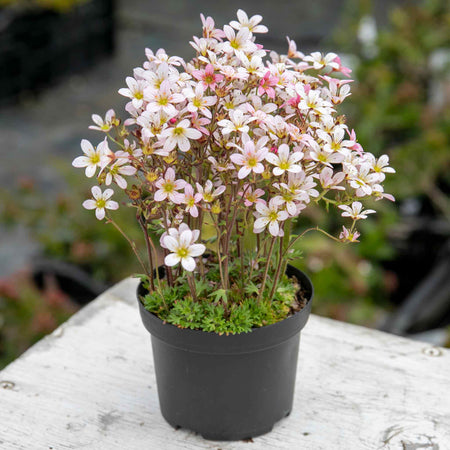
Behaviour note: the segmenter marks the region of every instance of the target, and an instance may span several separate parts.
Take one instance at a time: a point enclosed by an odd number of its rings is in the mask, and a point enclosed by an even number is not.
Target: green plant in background
[[[353,84],[351,101],[346,104],[344,110],[353,126],[358,130],[358,140],[363,147],[377,155],[387,152],[398,176],[389,178],[386,183],[386,190],[393,192],[400,201],[411,196],[429,200],[437,212],[448,220],[450,216],[448,189],[450,185],[450,61],[449,53],[450,39],[450,4],[445,0],[432,0],[391,10],[388,24],[377,33],[368,39],[357,40],[352,37],[361,34],[361,24],[371,27],[374,1],[352,0],[345,5],[350,14],[343,14],[347,21],[335,33],[330,46],[352,56]],[[391,308],[387,300],[396,283],[395,276],[384,271],[380,263],[395,257],[389,237],[390,231],[400,223],[396,205],[380,204],[382,214],[364,223],[364,238],[358,246],[348,246],[335,252],[320,236],[305,249],[302,268],[308,267],[320,301],[314,305],[316,313],[356,323],[375,325],[383,310]],[[334,220],[331,216],[321,220]]]
[[[450,66],[450,4],[445,0],[428,0],[420,4],[393,9],[388,27],[380,30],[374,44],[375,53],[368,56],[363,44],[348,39],[348,30],[358,26],[358,20],[345,26],[346,32],[336,32],[336,41],[342,50],[357,56],[359,62],[353,74],[356,81],[350,103],[346,111],[357,129],[360,143],[378,154],[387,150],[399,175],[389,180],[386,186],[400,198],[421,195],[426,195],[440,212],[450,217],[450,204],[441,187],[450,184]],[[369,14],[371,2],[350,2],[363,14]]]
[[[61,323],[68,319],[78,308],[57,286],[54,279],[47,278],[43,292],[37,290],[28,274],[24,272],[19,274],[8,280],[0,280],[0,369],[16,358],[31,345],[52,331]]]
[[[32,180],[21,180],[20,185],[14,193],[4,190],[0,192],[0,224],[7,226],[23,225],[30,231],[31,237],[39,243],[44,257],[64,261],[81,267],[95,279],[106,284],[114,284],[139,267],[127,243],[112,226],[108,227],[103,226],[91,217],[87,211],[80,211],[79,204],[89,190],[87,186],[75,179],[74,174],[59,168],[65,178],[66,186],[56,197],[45,192],[35,186]],[[131,230],[131,237],[143,248],[144,244],[139,229],[131,227],[135,219],[133,214],[124,210],[117,214],[117,224]]]

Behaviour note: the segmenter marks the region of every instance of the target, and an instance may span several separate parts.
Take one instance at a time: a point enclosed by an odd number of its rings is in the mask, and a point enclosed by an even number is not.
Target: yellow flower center
[[[178,136],[183,135],[184,131],[184,129],[180,127],[176,127],[173,131],[173,135]]]
[[[164,97],[162,97],[158,100],[158,104],[162,106],[164,106],[168,104],[168,98]]]
[[[100,161],[100,157],[98,153],[96,153],[91,156],[90,160],[92,164],[98,164]]]
[[[240,47],[239,42],[235,39],[230,41],[230,46],[234,49],[239,49]]]
[[[202,103],[200,99],[198,98],[194,98],[192,103],[193,103],[194,106],[198,108],[202,106]]]
[[[177,249],[177,256],[181,257],[179,258],[184,258],[188,256],[189,253],[187,248],[184,247],[182,248]]]
[[[169,193],[173,192],[175,188],[175,184],[169,181],[165,183],[163,187],[164,192]]]
[[[255,167],[258,163],[258,161],[256,157],[250,157],[247,162],[248,167]]]
[[[273,222],[271,221],[277,221],[278,219],[278,212],[274,211],[271,211],[268,216],[269,220],[269,221]]]
[[[143,93],[141,92],[136,92],[134,95],[135,98],[139,100],[143,99]]]
[[[96,200],[96,207],[100,209],[105,207],[106,203],[106,201],[102,198]]]
[[[279,165],[279,168],[282,170],[288,170],[290,166],[290,164],[286,161],[281,161]]]

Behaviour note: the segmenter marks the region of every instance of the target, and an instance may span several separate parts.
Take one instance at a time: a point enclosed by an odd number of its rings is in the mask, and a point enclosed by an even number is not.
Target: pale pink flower
[[[164,81],[168,81],[170,85],[174,85],[178,81],[179,77],[179,73],[174,67],[170,66],[166,63],[162,63],[154,70],[144,70],[141,75],[143,79],[147,80],[147,88],[152,88],[158,90]]]
[[[325,55],[320,52],[314,52],[309,55],[304,57],[303,60],[304,61],[312,63],[312,67],[317,70],[321,69],[325,67],[330,67],[333,69],[339,69],[339,63],[335,61],[337,55],[334,53],[328,53]]]
[[[377,212],[374,210],[370,209],[366,210],[362,210],[363,205],[361,204],[362,203],[357,201],[352,203],[351,207],[346,205],[339,205],[338,207],[344,211],[341,215],[343,216],[341,217],[349,217],[353,219],[354,220],[366,219],[367,218],[367,214],[371,214]]]
[[[288,52],[287,56],[288,58],[292,58],[299,59],[304,58],[304,54],[301,52],[297,50],[297,46],[294,40],[292,40],[288,37],[286,37],[288,44]]]
[[[166,139],[164,145],[164,150],[169,151],[177,147],[183,152],[188,152],[191,146],[190,139],[197,140],[201,138],[202,134],[199,130],[190,127],[190,121],[187,119],[182,119],[175,127],[171,127],[167,128],[161,133],[161,137]]]
[[[160,244],[162,248],[167,248],[164,243],[164,240],[167,235],[171,236],[178,240],[181,233],[186,230],[190,230],[189,226],[186,223],[180,222],[177,216],[173,222],[167,221],[163,218],[162,225],[163,229],[168,227],[168,230],[163,233],[160,238]],[[191,244],[195,242],[199,238],[200,234],[200,230],[192,230],[192,235]],[[178,228],[174,227],[178,224]]]
[[[311,197],[319,197],[319,192],[315,188],[316,184],[314,181],[312,176],[306,176],[305,172],[303,171],[297,173],[288,173],[288,184],[280,183],[280,187],[294,194],[293,200],[309,203]]]
[[[214,201],[214,200],[226,190],[226,186],[222,185],[221,185],[214,189],[214,186],[211,180],[207,180],[204,187],[203,187],[198,183],[196,183],[197,191],[201,194],[203,199],[206,203],[210,203]]]
[[[193,188],[190,184],[186,183],[184,190],[184,195],[183,204],[186,204],[186,208],[185,211],[189,213],[193,217],[198,217],[199,212],[198,211],[197,205],[202,199],[202,194],[198,193],[195,193]]]
[[[361,236],[359,232],[355,230],[352,231],[348,230],[344,225],[343,227],[343,231],[339,234],[339,239],[344,242],[359,242],[357,237]]]
[[[379,184],[376,184],[372,185],[372,194],[374,197],[376,202],[377,201],[381,200],[385,198],[390,201],[395,202],[395,197],[392,195],[384,192],[384,188]]]
[[[349,181],[350,186],[356,189],[356,195],[359,197],[363,197],[367,195],[371,195],[373,190],[372,185],[380,181],[380,174],[371,172],[371,166],[368,164],[362,164],[354,175],[351,171],[348,175]]]
[[[321,91],[318,89],[305,89],[305,86],[301,83],[297,83],[295,87],[296,91],[300,95],[301,99],[298,105],[298,108],[306,112],[309,110],[313,110],[317,115],[321,115],[330,114],[333,110],[331,103],[325,100],[321,96]]]
[[[169,198],[173,203],[178,204],[182,203],[184,198],[183,194],[176,191],[184,188],[186,182],[181,179],[175,180],[175,172],[173,168],[169,167],[163,177],[162,177],[155,182],[155,186],[159,189],[154,193],[154,199],[159,202]]]
[[[317,161],[331,168],[333,167],[332,164],[342,163],[344,159],[344,155],[340,153],[328,152],[325,148],[320,146],[314,140],[308,144],[309,146],[309,158],[315,161]]]
[[[166,256],[164,261],[167,266],[171,267],[177,265],[180,261],[183,268],[187,271],[191,272],[195,271],[196,263],[193,257],[197,257],[201,255],[205,252],[206,248],[203,244],[192,244],[193,232],[187,228],[185,231],[181,232],[177,238],[169,235],[165,236],[164,241],[165,247],[172,252]]]
[[[252,42],[252,34],[247,27],[240,28],[236,36],[235,32],[229,25],[225,25],[223,29],[226,36],[227,40],[217,46],[224,52],[230,54],[239,54],[239,52],[250,53],[254,52],[258,49],[256,45]]]
[[[207,107],[215,104],[217,100],[217,96],[204,96],[205,88],[202,83],[198,83],[195,87],[195,92],[191,86],[190,86],[182,90],[183,95],[187,98],[189,102],[187,108],[187,110],[191,112],[195,112],[199,111],[205,116],[211,120],[212,115],[210,109]]]
[[[243,153],[235,153],[230,156],[231,161],[237,165],[241,167],[238,173],[238,178],[242,179],[248,176],[252,172],[256,174],[264,172],[264,165],[260,162],[265,160],[268,150],[268,149],[264,147],[257,150],[253,141],[250,140],[245,143],[244,148],[240,151]]]
[[[300,161],[303,157],[303,153],[299,152],[290,152],[289,146],[286,144],[281,144],[278,148],[276,155],[274,152],[268,152],[265,157],[268,162],[275,166],[273,169],[273,174],[277,176],[282,175],[286,171],[294,173],[299,173],[302,169],[302,167],[296,163]]]
[[[89,141],[84,138],[81,142],[81,147],[85,155],[75,158],[72,163],[73,166],[79,168],[86,168],[85,172],[86,176],[90,178],[95,175],[97,168],[101,168],[109,162],[107,155],[111,152],[108,146],[107,137],[105,140],[98,144],[96,150]]]
[[[254,15],[249,19],[247,14],[243,10],[239,9],[237,12],[238,21],[231,21],[230,24],[234,29],[239,30],[243,28],[247,28],[250,32],[255,33],[268,33],[268,28],[263,25],[258,25],[262,20],[262,15]]]
[[[347,128],[347,132],[349,135],[350,141],[354,142],[353,146],[349,147],[350,149],[355,151],[360,155],[362,155],[364,152],[362,147],[358,142],[357,144],[356,134],[354,130],[352,128],[352,131],[350,133]]]
[[[333,61],[335,63],[339,66],[336,68],[333,67],[333,70],[342,73],[344,76],[349,77],[350,77],[350,73],[353,71],[351,69],[342,65],[341,60],[339,56],[336,56]]]
[[[128,176],[132,176],[137,172],[136,168],[128,164],[129,160],[127,152],[123,155],[120,155],[116,160],[109,168],[105,178],[105,183],[107,186],[110,185],[113,179],[121,189],[127,189],[127,182],[122,175]],[[123,152],[117,152],[116,155],[117,157],[117,153],[125,153]]]
[[[244,197],[244,205],[248,207],[255,203],[265,203],[264,199],[259,198],[264,195],[265,192],[261,189],[260,188],[253,190],[254,189],[250,186],[246,184],[247,185],[244,185],[242,190],[238,192],[238,196],[239,195]]]
[[[121,88],[118,92],[119,94],[129,98],[132,100],[132,104],[136,109],[140,109],[143,105],[144,99],[144,90],[146,86],[146,82],[142,80],[137,80],[132,77],[126,77],[126,83],[129,88]]]
[[[309,197],[307,193],[303,190],[295,189],[291,189],[290,186],[283,183],[277,183],[273,185],[280,189],[281,193],[273,198],[280,206],[283,205],[285,206],[286,210],[291,217],[297,216],[306,206],[303,202],[309,202]]]
[[[96,130],[104,132],[107,132],[112,128],[113,124],[116,120],[115,112],[113,109],[110,109],[106,112],[105,119],[104,119],[100,116],[96,114],[92,114],[92,119],[95,124],[95,126],[93,125],[89,126],[89,129]]]
[[[214,66],[211,64],[207,64],[205,68],[200,70],[196,70],[192,71],[192,76],[198,80],[202,82],[205,89],[209,87],[213,91],[216,87],[217,83],[223,80],[224,76],[220,74],[214,74]]]
[[[242,110],[236,109],[238,110],[229,110],[229,116],[230,120],[224,119],[218,122],[218,124],[222,129],[222,134],[227,135],[234,132],[248,133],[249,129],[248,123],[254,120],[252,117],[245,115]]]
[[[177,56],[170,57],[166,54],[165,50],[161,48],[154,54],[152,50],[146,47],[145,52],[148,62],[144,63],[144,68],[147,68],[149,62],[158,65],[165,63],[171,65],[179,66],[184,62],[182,58]]]
[[[210,124],[211,120],[207,118],[198,116],[197,112],[193,112],[192,114],[191,112],[191,123],[192,127],[204,134],[209,136],[210,132],[208,130],[204,125],[206,125]]]
[[[330,167],[325,167],[321,172],[319,178],[321,184],[324,189],[345,190],[345,186],[337,186],[345,179],[345,175],[343,172],[339,172],[333,175],[333,171]]]
[[[344,154],[349,151],[351,147],[356,143],[348,140],[344,140],[345,130],[341,127],[335,127],[331,133],[327,133],[321,130],[317,130],[317,134],[324,143],[323,147],[326,152],[330,153],[339,152],[343,152]]]
[[[275,97],[275,91],[272,86],[276,86],[279,80],[278,77],[274,76],[269,72],[271,71],[267,71],[263,78],[260,81],[257,93],[262,96],[265,92],[267,94],[268,98],[274,99]]]
[[[172,93],[172,85],[169,80],[164,80],[158,89],[147,87],[145,90],[145,96],[148,103],[145,109],[150,112],[160,112],[162,111],[171,117],[177,115],[178,112],[174,105],[175,104],[183,102],[186,98],[180,93]]]
[[[215,28],[215,23],[212,17],[206,17],[202,14],[200,14],[201,22],[202,20],[203,30],[203,35],[205,38],[212,39],[221,39],[225,37],[225,33],[221,30]]]
[[[110,199],[114,192],[112,189],[107,189],[102,193],[101,189],[97,186],[93,186],[91,190],[93,199],[89,199],[84,201],[82,205],[85,209],[91,210],[95,209],[95,215],[98,220],[103,220],[105,216],[105,209],[116,210],[119,208],[119,204],[115,201],[111,200]]]
[[[389,157],[386,155],[382,155],[377,159],[371,154],[366,155],[367,161],[371,166],[372,170],[380,175],[379,181],[384,181],[386,173],[395,173],[395,170],[391,167],[389,167]]]
[[[280,227],[279,223],[287,219],[288,219],[289,215],[285,210],[279,210],[280,203],[277,200],[272,198],[267,205],[261,202],[255,205],[257,211],[255,214],[256,219],[254,223],[254,233],[261,233],[268,226],[270,234],[275,237],[280,235]]]

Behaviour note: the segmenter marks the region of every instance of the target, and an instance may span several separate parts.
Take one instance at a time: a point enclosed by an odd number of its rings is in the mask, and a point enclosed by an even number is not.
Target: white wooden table
[[[11,364],[0,372],[0,449],[119,449],[123,450],[146,449],[237,449],[256,450],[262,449],[387,450],[450,449],[450,351],[371,330],[313,316],[302,333],[295,403],[293,413],[277,425],[271,433],[248,442],[211,442],[185,430],[174,431],[162,418],[159,411],[149,336],[141,324],[134,295],[137,280],[127,279],[106,292]]]

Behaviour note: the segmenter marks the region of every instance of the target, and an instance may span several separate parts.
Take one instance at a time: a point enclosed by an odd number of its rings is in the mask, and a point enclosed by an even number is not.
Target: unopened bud
[[[211,212],[214,214],[219,214],[221,212],[221,208],[219,203],[217,202],[216,202],[212,205],[211,210]]]

